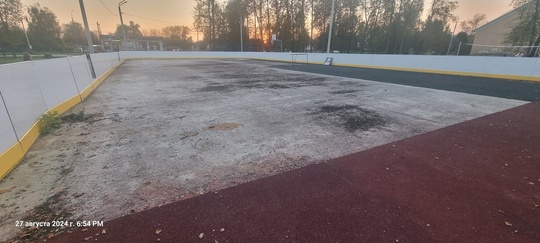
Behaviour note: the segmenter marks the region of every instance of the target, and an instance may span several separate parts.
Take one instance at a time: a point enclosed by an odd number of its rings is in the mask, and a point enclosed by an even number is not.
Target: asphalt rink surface
[[[19,166],[0,184],[0,188],[17,188],[1,194],[5,210],[0,217],[5,224],[0,227],[0,236],[9,235],[24,228],[13,229],[11,223],[37,208],[44,214],[56,213],[65,218],[88,220],[110,220],[176,202],[183,201],[311,165],[325,163],[334,159],[367,150],[525,104],[528,98],[514,99],[477,95],[473,92],[459,92],[391,83],[401,80],[415,80],[415,73],[400,73],[388,75],[388,83],[344,76],[351,70],[334,67],[304,65],[246,60],[202,60],[128,60],[118,69],[83,103],[73,109],[73,113],[83,110],[92,118],[84,122],[66,123],[53,135],[40,138]],[[325,75],[293,69],[331,70]],[[44,231],[37,239],[45,237],[52,232]],[[429,80],[438,80],[437,75],[431,75]],[[38,214],[26,219],[36,221]],[[511,85],[500,90],[512,90]],[[444,85],[451,86],[448,79]]]
[[[280,65],[275,67],[290,70],[338,76],[342,77],[355,78],[388,83],[399,84],[411,86],[473,94],[527,101],[536,101],[540,100],[540,82],[511,80],[479,77],[474,77],[455,75],[448,75],[427,73],[374,69],[349,67],[335,66],[326,66],[311,64],[292,64],[288,65]]]

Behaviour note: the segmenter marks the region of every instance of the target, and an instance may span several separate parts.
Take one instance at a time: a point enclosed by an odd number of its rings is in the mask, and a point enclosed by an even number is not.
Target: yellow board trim
[[[31,147],[39,137],[40,133],[40,122],[38,119],[31,127],[19,140],[20,141],[13,145],[1,154],[0,155],[0,181],[11,172],[22,160]],[[81,93],[63,102],[47,111],[46,113],[50,113],[57,112],[61,114],[67,111],[78,104],[92,93],[103,81],[109,77],[111,73],[119,67],[125,61],[122,60],[98,78],[88,87],[84,89]]]
[[[21,161],[25,154],[19,143],[16,143],[9,148],[1,154],[0,155],[0,161],[4,161],[0,164],[0,173],[2,173],[2,175],[0,179],[2,179],[18,164],[18,161]],[[17,163],[8,163],[12,161],[17,161]]]
[[[339,66],[376,69],[398,71],[402,71],[415,72],[426,73],[439,74],[459,76],[482,77],[488,78],[503,79],[525,81],[529,81],[540,82],[540,77],[532,76],[507,75],[501,74],[491,74],[483,73],[463,72],[451,71],[435,70],[425,69],[405,68],[395,67],[381,66],[361,65],[357,64],[353,64],[333,63],[332,65]]]
[[[40,123],[42,123],[38,120],[20,139],[20,144],[25,155],[32,145],[38,138],[40,134]],[[19,162],[18,160],[17,163]]]
[[[94,87],[91,85],[89,86],[83,90],[82,89],[80,96],[82,97],[80,98],[84,100],[94,91]]]
[[[76,105],[81,102],[81,96],[79,95],[77,95],[60,104],[50,109],[49,112],[58,112],[58,114],[62,114]]]

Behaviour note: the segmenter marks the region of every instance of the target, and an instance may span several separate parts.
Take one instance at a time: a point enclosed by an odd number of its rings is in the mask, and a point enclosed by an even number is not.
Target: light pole
[[[332,1],[332,6],[330,20],[330,24],[328,36],[327,53],[330,53],[331,43],[332,33],[333,23],[335,12],[335,0]]]
[[[71,19],[73,23],[74,21],[73,15],[74,9],[72,9],[71,14]]]
[[[125,46],[127,39],[126,35],[125,28],[122,15],[121,6],[127,3],[127,0],[122,0],[118,5],[118,9],[120,18],[122,30],[123,36],[123,45],[122,45],[124,50],[125,50]]]

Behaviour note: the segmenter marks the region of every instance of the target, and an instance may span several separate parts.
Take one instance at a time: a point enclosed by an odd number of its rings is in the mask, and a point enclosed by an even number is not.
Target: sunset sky
[[[128,0],[128,3],[122,6],[124,23],[131,21],[138,23],[142,29],[158,29],[170,25],[185,25],[191,27],[193,22],[192,12],[195,2],[194,0],[159,0],[155,1],[143,0]],[[97,26],[96,21],[100,23],[101,29],[103,34],[107,34],[115,31],[116,25],[120,22],[118,14],[118,3],[121,0],[85,0],[84,2],[91,30],[97,30]],[[489,21],[511,10],[510,5],[511,0],[459,0],[459,7],[455,13],[460,19],[460,21],[469,19],[477,13],[483,13],[487,15],[487,20]],[[60,24],[69,23],[73,15],[74,21],[82,23],[82,18],[78,0],[39,0],[40,6],[50,8],[56,15]],[[20,0],[24,5],[28,6],[38,2],[37,0]],[[432,0],[426,0],[426,5],[430,4]]]

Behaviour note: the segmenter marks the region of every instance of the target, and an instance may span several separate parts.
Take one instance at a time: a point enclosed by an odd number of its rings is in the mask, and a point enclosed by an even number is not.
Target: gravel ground
[[[106,220],[261,178],[271,175],[371,148],[520,105],[526,102],[498,98],[300,72],[275,68],[277,63],[241,60],[132,60],[126,62],[116,71],[83,103],[73,108],[72,113],[84,111],[85,119],[65,121],[60,129],[39,139],[25,158],[0,184],[0,206],[4,209],[0,213],[0,240],[7,240],[17,236],[21,239],[34,239],[50,237],[69,228],[43,228],[15,227],[16,221],[43,222],[57,219],[70,220]]]

